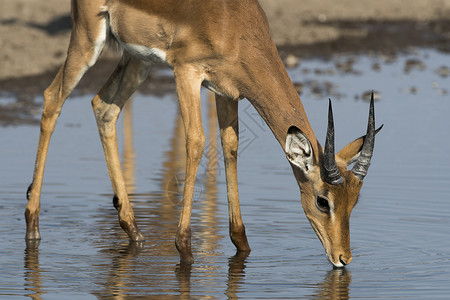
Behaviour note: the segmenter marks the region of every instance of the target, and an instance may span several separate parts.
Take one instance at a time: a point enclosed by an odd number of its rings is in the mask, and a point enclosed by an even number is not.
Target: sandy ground
[[[287,63],[289,57],[294,59],[312,56],[326,58],[339,54],[380,53],[387,56],[416,47],[429,47],[450,53],[450,0],[298,0],[259,0],[269,19],[273,38],[278,47],[281,56]],[[37,101],[46,87],[50,84],[65,58],[71,30],[70,0],[0,0],[0,100],[13,99],[0,102],[0,126],[30,123],[38,124],[38,112],[42,104]],[[94,67],[87,72],[78,85],[76,90],[77,94],[95,93],[101,88],[117,64],[119,58],[111,51],[104,51],[103,55]],[[172,76],[153,74],[139,88],[139,92],[147,94],[163,94],[174,91],[174,81]]]
[[[403,42],[397,40],[407,40],[409,33],[413,35],[417,26],[426,27],[435,24],[448,23],[450,18],[450,0],[343,0],[339,1],[329,0],[259,0],[265,10],[270,22],[273,38],[280,49],[297,49],[298,56],[317,52],[311,45],[327,45],[320,48],[330,48],[328,52],[345,50],[350,51],[359,49],[358,42],[367,37],[374,31],[374,24],[391,24],[403,37],[394,39],[394,44]],[[55,70],[64,60],[70,34],[70,0],[0,0],[0,80],[36,75]],[[399,23],[411,29],[399,28]],[[436,30],[435,26],[431,29]]]
[[[379,0],[375,1],[369,0],[284,0],[280,1],[272,0],[261,0],[260,2],[265,10],[270,22],[273,39],[278,45],[291,44],[309,44],[333,40],[337,40],[343,36],[363,36],[368,34],[368,29],[363,26],[356,26],[352,28],[343,28],[335,23],[352,22],[356,24],[389,21],[408,21],[427,22],[448,17],[450,6],[450,0]]]

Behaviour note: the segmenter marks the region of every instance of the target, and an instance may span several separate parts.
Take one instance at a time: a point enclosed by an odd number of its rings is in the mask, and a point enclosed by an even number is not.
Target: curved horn
[[[322,168],[323,166],[323,175],[325,182],[334,185],[338,185],[342,183],[343,179],[340,174],[335,160],[334,141],[334,125],[332,109],[331,100],[330,98],[329,101],[328,125],[325,145],[323,163]]]
[[[374,101],[373,91],[372,92],[370,104],[369,117],[368,121],[367,134],[366,134],[360,155],[352,169],[353,174],[362,181],[367,174],[370,163],[373,153],[375,137],[376,132],[375,129]]]

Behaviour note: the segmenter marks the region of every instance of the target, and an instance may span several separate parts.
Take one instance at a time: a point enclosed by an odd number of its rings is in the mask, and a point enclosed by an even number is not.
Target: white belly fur
[[[145,46],[132,44],[123,43],[121,42],[122,47],[132,55],[143,59],[155,62],[163,62],[167,63],[166,56],[166,52],[157,48],[149,48]]]

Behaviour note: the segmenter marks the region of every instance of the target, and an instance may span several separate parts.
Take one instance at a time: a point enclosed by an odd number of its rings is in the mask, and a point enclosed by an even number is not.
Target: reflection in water
[[[361,99],[362,90],[348,87],[368,87],[378,89],[383,96],[377,105],[380,117],[389,123],[389,128],[377,141],[379,148],[364,198],[352,221],[359,260],[350,266],[351,274],[344,270],[332,270],[320,253],[321,249],[304,216],[299,215],[298,191],[289,183],[292,176],[279,152],[279,145],[270,146],[271,132],[255,131],[259,138],[252,140],[253,154],[241,156],[240,167],[244,177],[243,198],[253,199],[242,203],[247,209],[245,216],[255,247],[253,254],[241,261],[208,251],[227,252],[233,249],[227,238],[217,237],[219,247],[207,241],[213,233],[227,234],[226,193],[221,175],[217,207],[207,199],[215,194],[214,176],[208,176],[209,140],[199,172],[199,187],[205,189],[194,202],[193,219],[193,247],[197,261],[191,268],[176,268],[179,261],[173,242],[179,215],[177,203],[166,198],[168,182],[177,173],[181,179],[172,191],[182,188],[184,165],[184,144],[181,118],[176,121],[173,101],[147,101],[137,95],[133,104],[136,146],[138,129],[144,136],[148,118],[166,119],[164,131],[157,138],[168,144],[166,156],[161,159],[161,146],[151,144],[152,150],[158,150],[158,155],[144,155],[126,160],[126,144],[121,153],[126,172],[136,167],[136,184],[133,172],[126,174],[138,221],[147,240],[144,247],[133,250],[117,221],[117,213],[111,204],[110,184],[106,180],[103,153],[85,147],[86,143],[74,143],[84,151],[76,151],[74,158],[79,164],[71,170],[79,180],[70,186],[54,172],[49,173],[48,195],[43,208],[52,212],[45,215],[48,235],[39,245],[22,245],[22,226],[17,226],[23,217],[23,174],[28,155],[26,149],[34,138],[29,127],[0,128],[6,157],[2,164],[2,179],[0,209],[1,232],[5,246],[1,255],[0,298],[28,297],[33,299],[64,298],[149,298],[157,299],[254,298],[302,299],[353,298],[445,298],[450,292],[448,282],[449,248],[448,229],[450,205],[448,200],[449,165],[441,163],[450,161],[448,134],[449,120],[441,113],[449,111],[448,97],[443,96],[442,88],[450,85],[450,77],[442,77],[436,73],[449,56],[430,51],[421,50],[416,54],[401,55],[394,64],[375,57],[359,56],[355,69],[364,71],[365,76],[336,76],[305,74],[302,70],[320,68],[329,63],[318,60],[302,62],[302,69],[292,70],[293,78],[299,80],[331,80],[343,97],[336,109],[358,115],[366,115],[366,104],[351,99]],[[76,134],[98,143],[95,123],[89,124],[91,109],[87,104],[90,99],[82,97],[86,101],[66,101],[78,113],[66,114],[57,133],[70,138]],[[324,103],[320,101],[305,101],[314,127],[322,127]],[[412,69],[408,75],[402,73],[405,60],[415,56],[427,64],[426,71]],[[428,151],[405,151],[405,146],[417,142],[415,135],[406,132],[419,132],[421,148],[443,141]],[[260,130],[252,112],[245,109],[240,116],[241,124]],[[351,122],[338,122],[344,126],[342,142],[359,134]],[[61,161],[67,160],[65,143],[58,142],[55,154],[62,154],[54,160],[53,168],[58,168]],[[147,184],[145,177],[137,173],[158,174],[156,184]],[[205,229],[216,213],[219,219],[219,231],[212,225]],[[382,67],[376,72],[367,71],[376,62]],[[407,94],[408,87],[417,87],[418,95]],[[103,187],[109,192],[106,196],[94,194]],[[434,199],[435,205],[423,205],[423,199]],[[83,186],[88,180],[90,185],[74,192],[73,186]],[[309,88],[304,92],[307,99],[315,94]],[[156,165],[155,169],[147,171],[145,165]],[[264,247],[270,243],[280,243],[277,247]],[[135,114],[143,107],[148,114]],[[121,123],[126,117],[126,110],[121,117]],[[100,172],[88,173],[98,167]],[[63,223],[65,230],[57,229]]]
[[[200,220],[203,224],[202,229],[199,233],[202,243],[200,247],[201,251],[205,252],[212,256],[215,251],[218,241],[221,237],[217,232],[218,221],[217,214],[217,186],[218,164],[218,124],[215,100],[215,96],[212,92],[208,92],[208,100],[207,104],[208,112],[207,124],[208,130],[208,143],[205,150],[207,161],[204,173],[204,188],[202,206],[200,214]]]
[[[170,142],[171,147],[166,151],[165,155],[166,159],[163,163],[163,173],[161,183],[161,190],[163,193],[164,200],[163,205],[176,206],[181,204],[186,160],[185,141],[185,133],[181,115],[178,111],[174,124],[175,124]]]
[[[179,299],[191,299],[191,281],[192,265],[190,264],[181,263],[176,265],[175,272],[176,278],[178,282],[179,286]]]
[[[220,242],[223,238],[219,233],[218,196],[217,181],[218,171],[218,145],[217,120],[214,97],[208,97],[207,127],[208,141],[205,151],[206,161],[200,167],[197,185],[201,188],[196,198],[192,224],[194,237],[193,244],[198,263],[191,265],[180,264],[174,243],[179,214],[179,207],[183,186],[184,171],[186,160],[183,122],[178,113],[170,142],[170,148],[166,151],[160,178],[160,184],[156,191],[142,194],[136,192],[135,173],[136,162],[133,145],[132,102],[125,106],[123,114],[123,123],[124,142],[122,156],[124,173],[131,201],[136,207],[137,217],[147,241],[146,243],[128,243],[124,234],[118,225],[115,210],[111,207],[101,208],[99,220],[101,238],[98,243],[99,251],[92,266],[95,284],[100,287],[91,292],[98,298],[114,298],[121,299],[139,296],[159,298],[196,299],[201,288],[201,296],[224,295],[229,299],[238,299],[243,289],[248,253],[238,253],[228,259],[228,273],[223,274],[222,266],[218,262],[217,257],[220,253]],[[43,286],[43,271],[39,263],[39,241],[27,243],[24,260],[25,270],[25,288],[33,299],[40,299],[45,292]],[[345,270],[333,270],[328,272],[323,282],[316,285],[316,292],[312,297],[318,299],[348,299],[351,280],[350,272]],[[227,285],[222,285],[216,282],[217,278],[223,278]]]
[[[125,105],[122,112],[123,122],[123,149],[122,158],[123,172],[128,194],[134,194],[135,190],[135,155],[133,139],[132,108],[132,99],[130,98]]]
[[[46,294],[42,289],[42,278],[41,269],[39,263],[39,248],[40,240],[26,240],[26,246],[24,258],[24,266],[25,272],[24,276],[25,280],[25,290],[30,291],[32,294],[26,295],[34,299],[41,299],[41,295]]]
[[[106,291],[106,295],[113,296],[118,299],[126,298],[129,291],[129,274],[133,274],[133,264],[130,264],[130,261],[139,254],[140,251],[143,247],[143,242],[138,242],[140,243],[130,241],[128,245],[117,252],[117,249],[105,250],[102,252],[111,252],[112,256],[112,262],[107,266],[102,266],[106,269],[109,268],[108,276],[106,277],[106,281],[101,284],[105,287],[105,291],[102,293],[100,293],[96,296],[105,296]]]
[[[349,287],[352,280],[351,273],[347,270],[343,268],[330,270],[323,282],[318,285],[318,289],[317,293],[312,297],[315,299],[349,299],[350,293]]]
[[[217,201],[217,145],[218,129],[214,95],[211,93],[208,98],[208,145],[205,152],[207,162],[203,168],[199,170],[199,178],[203,181],[196,184],[204,189],[198,188],[195,201],[198,208],[193,215],[193,233],[195,237],[193,247],[206,261],[202,264],[192,266],[188,265],[178,264],[178,254],[175,249],[174,242],[178,220],[180,203],[182,196],[186,157],[184,128],[181,115],[177,113],[173,134],[170,141],[170,148],[166,151],[160,178],[160,187],[158,191],[144,194],[137,193],[134,176],[135,170],[135,152],[133,148],[132,107],[131,101],[124,107],[123,120],[124,143],[122,156],[124,173],[131,201],[136,207],[135,211],[147,242],[144,246],[132,243],[124,250],[119,251],[108,249],[101,250],[105,255],[110,257],[113,262],[102,266],[107,270],[105,280],[101,283],[104,287],[103,291],[95,295],[99,297],[114,297],[121,298],[131,294],[142,293],[150,293],[154,295],[172,295],[176,293],[180,297],[188,300],[191,296],[191,274],[197,272],[203,273],[201,277],[217,276],[218,268],[207,257],[217,256],[218,242],[222,237],[218,234]],[[102,224],[108,223],[120,232],[119,228],[113,223],[115,219],[108,214]],[[170,282],[175,279],[179,287],[176,292]],[[106,236],[103,231],[104,239],[114,239],[115,235]],[[146,265],[143,260],[152,260]]]
[[[246,251],[244,252],[237,252],[233,257],[229,258],[228,263],[229,268],[228,269],[228,277],[227,288],[225,293],[229,299],[238,299],[237,293],[240,286],[245,275],[244,271],[246,267],[246,260],[250,252]]]

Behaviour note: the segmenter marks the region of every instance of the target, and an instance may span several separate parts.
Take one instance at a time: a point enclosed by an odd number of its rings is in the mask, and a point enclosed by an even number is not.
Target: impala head
[[[350,247],[349,219],[352,210],[358,200],[360,190],[369,167],[373,151],[375,135],[381,128],[375,131],[373,94],[370,107],[368,126],[366,135],[353,141],[335,155],[334,146],[334,129],[332,109],[330,100],[329,106],[328,125],[326,141],[324,149],[319,145],[317,148],[320,153],[315,154],[311,143],[303,132],[293,125],[289,130],[286,141],[286,156],[292,164],[301,189],[301,198],[304,211],[313,228],[323,245],[329,259],[334,266],[342,267],[351,262],[352,258]],[[348,167],[354,163],[353,167],[349,171]]]

